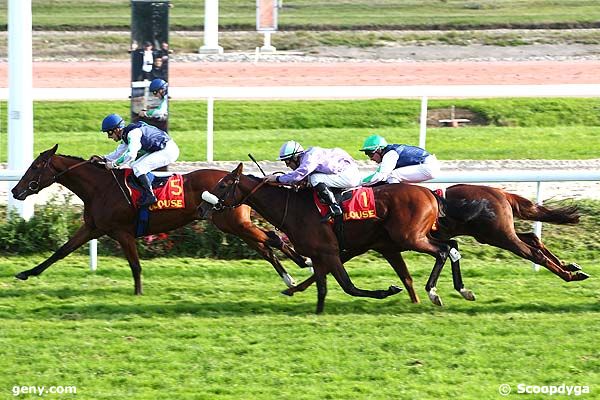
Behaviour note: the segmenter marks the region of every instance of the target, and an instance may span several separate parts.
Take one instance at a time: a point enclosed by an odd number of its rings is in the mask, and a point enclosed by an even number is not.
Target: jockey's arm
[[[120,143],[114,151],[107,155],[103,157],[108,161],[113,162],[123,155],[127,149],[127,145],[123,143]]]
[[[395,168],[399,156],[396,151],[388,151],[382,158],[381,162],[375,173],[363,178],[363,185],[370,185],[374,184],[378,182],[385,181],[391,173]]]
[[[128,133],[128,139],[129,143],[126,147],[126,149],[120,157],[115,160],[115,165],[120,166],[125,164],[129,164],[136,160],[138,153],[141,148],[141,141],[142,133],[141,129],[137,128],[132,130]]]
[[[168,97],[164,97],[161,102],[159,106],[160,107],[154,108],[156,109],[148,110],[146,113],[147,116],[151,118],[156,119],[160,121],[164,121],[167,119],[168,113]]]
[[[319,164],[314,162],[319,160],[312,160],[309,153],[304,156],[301,161],[300,165],[295,170],[285,174],[278,176],[278,182],[286,184],[295,184],[308,176],[312,172],[316,169]]]

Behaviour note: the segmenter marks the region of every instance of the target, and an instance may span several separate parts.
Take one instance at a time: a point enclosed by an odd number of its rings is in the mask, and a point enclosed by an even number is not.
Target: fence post
[[[423,96],[421,99],[420,125],[419,146],[424,149],[426,144],[426,136],[427,118],[428,100],[426,96]]]
[[[538,180],[537,184],[536,199],[536,204],[542,204],[543,202],[542,198],[543,194],[542,187],[542,182]],[[542,228],[542,223],[539,221],[535,221],[533,225],[534,232],[537,237],[541,240]],[[540,266],[534,263],[532,263],[532,267],[535,272],[536,270],[536,272],[540,270]]]
[[[208,163],[213,161],[213,138],[214,116],[214,98],[211,96],[207,98],[207,159]]]
[[[89,261],[90,271],[94,272],[97,268],[97,239],[93,239],[89,241],[89,253],[90,259]]]

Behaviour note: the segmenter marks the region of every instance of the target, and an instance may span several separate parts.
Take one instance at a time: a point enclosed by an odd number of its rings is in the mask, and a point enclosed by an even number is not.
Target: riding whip
[[[248,153],[249,158],[256,164],[260,171],[264,176],[266,176],[265,172],[263,170],[256,160],[252,155],[251,153]]]

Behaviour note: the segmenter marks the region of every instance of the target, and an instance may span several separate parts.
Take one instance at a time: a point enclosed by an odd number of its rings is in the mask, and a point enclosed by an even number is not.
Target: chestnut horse
[[[540,239],[533,233],[520,233],[515,231],[514,218],[558,224],[577,224],[580,217],[576,206],[571,206],[551,208],[536,204],[525,198],[501,189],[480,185],[459,184],[451,186],[446,189],[446,198],[450,200],[487,200],[496,217],[492,219],[475,218],[467,222],[453,220],[445,221],[433,235],[440,240],[449,240],[452,246],[457,248],[457,243],[452,238],[463,235],[471,236],[479,242],[507,250],[522,258],[526,259],[543,266],[567,282],[585,280],[590,276],[582,271],[581,267],[574,263],[566,264],[546,248]],[[462,293],[471,291],[464,289],[460,272],[459,260],[452,261],[454,288]]]
[[[141,267],[135,241],[135,227],[136,211],[131,205],[123,190],[124,184],[124,170],[109,171],[103,167],[77,157],[56,154],[58,144],[37,157],[12,191],[13,198],[23,200],[56,182],[61,184],[77,195],[84,203],[84,223],[66,243],[47,259],[35,267],[17,274],[16,278],[26,280],[30,276],[37,276],[55,262],[65,257],[90,240],[107,235],[120,243],[132,272],[134,283],[134,291],[136,295],[142,294]],[[270,262],[289,287],[294,285],[293,279],[285,270],[273,252],[273,247],[278,248],[301,267],[307,267],[303,258],[287,245],[273,232],[261,230],[250,221],[250,207],[241,207],[215,216],[212,221],[221,231],[238,236],[254,249],[265,259]],[[197,208],[201,200],[201,193],[213,187],[228,172],[215,170],[197,170],[183,175],[185,199],[185,209],[153,211],[149,221],[148,234],[161,233],[180,227],[197,219]]]
[[[310,190],[295,191],[275,185],[267,185],[259,178],[241,174],[244,166],[240,163],[236,169],[221,179],[211,192],[203,194],[204,201],[198,210],[203,218],[215,211],[221,211],[239,206],[244,203],[249,205],[271,223],[286,233],[298,252],[312,259],[314,275],[298,285],[285,291],[290,295],[297,291],[303,290],[316,280],[317,286],[317,314],[323,311],[326,292],[326,274],[331,273],[345,292],[353,296],[382,299],[400,292],[400,288],[392,285],[386,290],[366,290],[355,287],[343,266],[338,241],[331,226],[321,222]],[[451,249],[447,243],[432,237],[430,233],[439,216],[441,206],[448,218],[466,221],[479,215],[491,216],[485,201],[453,202],[436,198],[431,191],[423,187],[403,184],[381,186],[374,188],[375,193],[377,218],[361,221],[349,221],[344,223],[345,243],[348,253],[359,255],[371,249],[381,252],[394,268],[406,287],[412,289],[412,282],[405,281],[408,271],[402,271],[402,266],[396,262],[401,251],[412,250],[428,254],[435,258],[434,270],[442,268]],[[433,301],[436,295],[435,280],[429,279],[425,288]],[[409,291],[412,301],[418,301],[413,296]]]

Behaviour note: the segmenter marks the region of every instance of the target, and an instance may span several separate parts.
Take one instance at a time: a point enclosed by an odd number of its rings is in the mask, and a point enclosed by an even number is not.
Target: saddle
[[[343,221],[356,220],[361,220],[377,218],[375,206],[374,194],[372,188],[368,187],[360,187],[351,189],[333,189],[332,192],[336,201],[341,207],[343,211]],[[316,190],[313,190],[313,197],[317,208],[322,216],[325,216],[329,210],[328,206],[323,204],[319,199]]]
[[[148,176],[152,186],[153,191],[158,200],[158,202],[149,207],[149,211],[160,210],[185,208],[185,201],[183,185],[183,178],[181,174],[176,174],[166,177],[158,177],[149,172]],[[137,208],[136,204],[142,195],[141,187],[131,170],[127,169],[125,172],[125,182],[129,192],[133,205]]]

